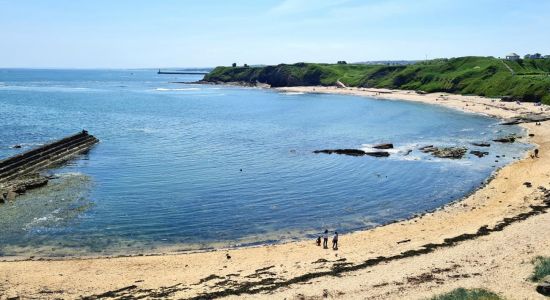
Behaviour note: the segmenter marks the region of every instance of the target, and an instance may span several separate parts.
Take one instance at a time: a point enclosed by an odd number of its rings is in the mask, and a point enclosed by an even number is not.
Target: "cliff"
[[[439,59],[403,66],[370,65],[358,64],[320,64],[312,63],[282,64],[275,66],[251,67],[217,67],[204,77],[204,81],[215,83],[239,82],[245,84],[263,83],[276,87],[299,86],[312,86],[316,85],[333,86],[338,80],[347,86],[385,88],[423,91],[428,92],[445,92],[461,94],[470,94],[491,97],[509,97],[506,99],[532,102],[541,101],[550,105],[550,59],[528,59],[516,61],[508,61],[491,57],[461,57],[449,59]]]

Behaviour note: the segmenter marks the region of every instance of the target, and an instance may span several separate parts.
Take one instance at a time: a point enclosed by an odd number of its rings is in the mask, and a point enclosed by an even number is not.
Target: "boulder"
[[[492,140],[495,142],[506,143],[511,143],[515,142],[516,138],[515,136],[506,136],[508,137],[504,137]]]
[[[539,284],[538,283],[536,290],[539,293],[545,296],[550,296],[550,282],[544,282]]]
[[[471,153],[469,154],[472,154],[480,158],[484,157],[484,156],[489,154],[489,152],[480,151],[474,150],[473,150],[469,152]]]
[[[391,143],[387,143],[383,144],[379,144],[372,147],[375,149],[393,149],[394,147],[395,146]]]
[[[377,157],[389,157],[390,155],[390,153],[383,151],[378,151],[374,152],[365,152],[366,155]]]

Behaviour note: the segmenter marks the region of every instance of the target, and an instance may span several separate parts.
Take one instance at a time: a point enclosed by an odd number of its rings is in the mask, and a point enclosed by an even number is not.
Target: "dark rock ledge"
[[[390,153],[383,151],[367,152],[362,150],[356,149],[327,149],[323,150],[317,150],[312,153],[314,153],[318,154],[322,153],[327,154],[336,154],[352,156],[363,156],[368,155],[366,156],[382,157],[386,157],[390,156]]]
[[[458,159],[463,158],[463,157],[466,153],[467,149],[462,147],[434,147],[433,145],[429,145],[421,148],[419,149],[424,153],[429,153],[436,157],[441,158],[445,158]]]

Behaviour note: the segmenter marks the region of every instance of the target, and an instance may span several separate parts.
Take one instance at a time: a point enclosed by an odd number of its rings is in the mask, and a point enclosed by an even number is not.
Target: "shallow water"
[[[102,141],[90,152],[62,168],[49,171],[61,175],[46,188],[31,192],[12,203],[0,206],[0,254],[5,255],[50,255],[124,253],[164,249],[181,250],[309,238],[325,228],[345,232],[374,226],[436,208],[473,191],[496,169],[522,155],[529,145],[493,143],[490,148],[476,148],[469,143],[521,132],[520,127],[498,125],[498,121],[490,118],[462,113],[440,107],[400,101],[385,101],[341,95],[287,94],[257,89],[172,83],[201,79],[196,76],[157,75],[155,70],[0,70],[0,159],[86,128]],[[397,146],[389,158],[358,157],[312,154],[313,150],[333,148],[366,148],[380,142],[392,142]],[[461,160],[437,159],[418,151],[418,147],[431,144],[466,147],[491,152],[481,159],[471,155]],[[11,149],[14,144],[22,144],[24,149]]]

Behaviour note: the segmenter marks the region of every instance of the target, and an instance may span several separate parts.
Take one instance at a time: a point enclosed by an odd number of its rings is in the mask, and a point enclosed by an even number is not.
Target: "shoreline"
[[[190,298],[201,295],[292,298],[297,295],[318,296],[325,286],[334,298],[356,298],[406,295],[412,298],[420,298],[440,290],[447,291],[458,282],[467,287],[481,280],[487,286],[495,288],[487,278],[498,275],[472,271],[480,266],[468,266],[466,261],[448,272],[457,271],[470,277],[458,277],[449,284],[441,285],[431,279],[406,289],[407,284],[393,284],[394,278],[403,278],[404,273],[422,275],[424,271],[422,262],[428,265],[437,260],[438,255],[445,257],[461,248],[467,259],[469,250],[477,251],[481,248],[503,247],[502,233],[527,234],[517,243],[518,249],[506,247],[505,254],[516,253],[522,243],[536,255],[550,255],[550,216],[542,211],[493,231],[506,219],[526,214],[545,203],[540,186],[550,190],[550,122],[546,121],[540,127],[531,123],[519,125],[535,136],[526,138],[541,149],[540,158],[532,159],[526,156],[499,169],[482,185],[472,193],[436,209],[412,218],[340,236],[341,248],[337,251],[319,249],[310,241],[303,241],[193,252],[126,256],[6,261],[0,263],[0,293],[3,289],[9,295],[41,295],[45,287],[54,292],[47,295],[72,298],[83,295],[97,295],[110,291],[112,295],[147,295],[147,291],[164,292],[167,297]],[[463,111],[505,119],[524,113],[549,113],[549,106],[536,107],[530,103],[516,104],[475,96],[464,96],[441,93],[429,94],[417,94],[411,91],[396,91],[380,89],[313,87],[276,88],[280,92],[346,94],[389,100],[412,101],[441,105]],[[523,281],[494,291],[510,296],[519,293],[529,293]],[[541,230],[522,230],[525,224],[541,219]],[[461,240],[447,247],[436,246],[466,234],[474,238]],[[71,274],[72,280],[65,280],[57,274]],[[412,264],[407,268],[397,268],[391,264]],[[363,264],[378,258],[381,262],[367,266]],[[473,235],[480,232],[480,227],[489,230],[487,234]],[[422,250],[428,245],[435,245],[433,251]],[[533,188],[522,186],[525,181],[532,182]],[[515,259],[530,261],[530,257],[520,258],[517,254]],[[370,285],[365,291],[361,286],[368,281]],[[380,257],[401,257],[386,261]],[[538,238],[541,245],[533,245],[533,241]],[[425,261],[427,256],[436,256],[431,260]],[[24,272],[31,269],[36,271],[31,274]],[[334,274],[345,274],[335,279]],[[466,243],[471,249],[463,249]],[[86,279],[81,285],[74,284]],[[497,252],[492,257],[503,255]],[[315,282],[309,285],[299,283]]]
[[[176,249],[180,246],[162,246],[153,250],[145,250],[127,254],[122,254],[117,252],[93,255],[85,251],[80,254],[62,254],[58,256],[42,256],[32,253],[27,253],[30,255],[6,256],[0,256],[0,263],[6,262],[35,261],[59,261],[82,260],[108,259],[123,258],[161,256],[178,255],[185,255],[201,253],[207,253],[219,251],[226,251],[248,249],[276,246],[309,241],[315,237],[310,238],[300,238],[288,239],[271,242],[253,242],[239,243],[234,246],[218,246],[214,245],[200,248]],[[367,231],[397,223],[409,221],[422,217],[429,214],[433,214],[446,208],[454,205],[466,199],[480,190],[486,187],[496,176],[501,169],[508,165],[507,164],[494,170],[480,185],[463,196],[432,209],[415,213],[409,217],[397,219],[371,227],[367,227],[352,229],[348,232],[340,232],[341,236]],[[519,160],[526,159],[528,155],[526,152],[525,156]],[[220,245],[227,244],[223,242],[219,242]],[[511,164],[516,161],[508,163]]]
[[[179,245],[171,245],[139,250],[134,252],[130,249],[122,249],[117,251],[95,254],[86,250],[79,252],[70,252],[49,256],[44,256],[38,253],[29,252],[22,255],[12,255],[0,256],[0,262],[35,261],[59,261],[103,259],[159,256],[170,255],[184,255],[200,253],[207,253],[217,251],[225,251],[282,245],[310,241],[307,237],[281,239],[272,242],[258,241],[251,241],[246,237],[232,245],[228,241],[222,242],[214,242],[210,244],[182,244],[190,246],[182,249]],[[343,88],[320,86],[286,87],[280,88],[271,88],[266,84],[250,85],[239,82],[232,82],[224,84],[213,84],[228,86],[267,90],[272,90],[279,92],[318,94],[340,94],[374,98],[378,100],[409,101],[401,98],[385,97],[376,96],[377,91],[383,91],[387,93],[401,93],[423,95],[412,91],[381,89],[349,88]],[[464,200],[471,196],[490,183],[502,168],[515,162],[511,162],[494,170],[485,180],[474,189],[460,197],[432,209],[414,213],[410,216],[393,220],[370,227],[355,228],[348,231],[340,232],[344,235],[367,231],[397,223],[408,221],[437,212]],[[504,120],[501,116],[482,114],[478,112],[462,111],[464,113],[474,114]],[[524,152],[524,157],[518,159],[524,159],[528,156],[528,152]],[[125,250],[130,250],[130,254],[123,254]],[[450,108],[443,103],[438,104]],[[527,128],[522,128],[527,134]],[[460,95],[446,94],[452,96]],[[367,94],[363,93],[366,89]]]
[[[369,97],[384,100],[411,101],[438,105],[458,110],[464,112],[484,115],[500,119],[506,119],[511,118],[523,113],[543,113],[550,116],[550,106],[546,105],[536,106],[532,103],[522,101],[520,105],[515,102],[503,102],[498,99],[472,95],[463,95],[440,92],[436,93],[420,93],[410,90],[397,90],[377,88],[359,88],[351,87],[343,88],[320,86],[301,86],[299,87],[290,87],[272,88],[276,91],[290,93],[308,93],[327,94],[350,95],[364,97]]]

